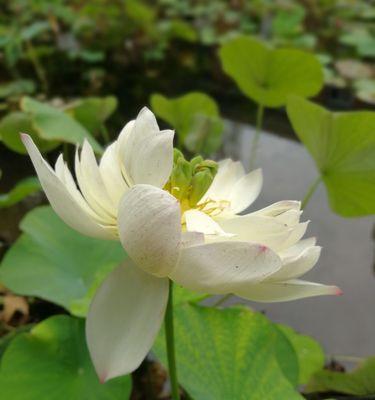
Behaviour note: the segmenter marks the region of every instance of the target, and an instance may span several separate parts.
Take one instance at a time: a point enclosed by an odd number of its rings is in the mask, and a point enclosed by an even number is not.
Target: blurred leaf
[[[194,122],[191,130],[185,139],[185,146],[191,153],[208,156],[216,152],[222,144],[222,136],[224,127],[223,122],[220,118],[201,115],[197,114],[194,119],[195,123]]]
[[[98,134],[106,120],[111,116],[116,109],[118,104],[116,97],[112,96],[107,96],[105,97],[90,97],[79,100],[67,106],[65,110],[67,112],[82,125],[92,134]]]
[[[20,133],[28,133],[33,139],[40,150],[46,152],[53,149],[59,145],[56,141],[46,141],[40,138],[37,132],[32,125],[31,117],[26,113],[17,111],[7,114],[0,122],[0,140],[10,149],[18,153],[27,154],[27,152],[20,138]]]
[[[35,326],[30,333],[24,333],[17,336],[7,348],[2,358],[0,377],[1,394],[4,399],[21,400],[39,400],[44,399],[65,400],[81,400],[85,399],[96,400],[117,400],[129,398],[131,389],[131,376],[125,376],[112,380],[104,384],[100,383],[92,365],[86,345],[84,326],[84,320],[72,318],[68,316],[61,315],[52,317]]]
[[[307,386],[306,391],[309,392],[336,392],[345,394],[362,396],[371,395],[375,395],[375,357],[371,357],[366,360],[355,370],[349,373],[337,372],[325,370],[321,371],[314,375],[314,376]]]
[[[363,57],[375,57],[375,38],[373,34],[368,30],[362,27],[360,28],[356,28],[349,32],[345,32],[340,38],[340,42],[347,45],[355,47],[359,55]]]
[[[277,327],[290,342],[298,358],[299,370],[299,375],[297,384],[301,385],[306,384],[314,373],[323,369],[325,358],[324,352],[319,343],[309,336],[298,334],[291,328],[285,325],[278,324]]]
[[[12,96],[24,94],[32,94],[35,90],[35,84],[32,80],[22,79],[18,79],[20,80],[15,80],[10,82],[1,84],[0,87],[0,98],[4,98],[4,99]]]
[[[371,104],[375,105],[375,79],[359,79],[354,82],[354,87],[356,91],[356,96],[361,100],[370,104]]]
[[[31,24],[32,25],[27,26],[21,30],[20,36],[22,40],[31,40],[33,39],[40,34],[50,29],[50,25],[48,21],[37,21]]]
[[[219,111],[216,101],[209,96],[200,92],[191,92],[176,98],[170,99],[160,94],[153,94],[150,100],[151,106],[156,115],[168,122],[172,129],[175,129],[181,141],[184,142],[188,134],[192,132],[195,127],[198,116],[215,117],[219,119]]]
[[[75,315],[85,316],[90,298],[105,276],[125,258],[125,254],[121,246],[118,242],[100,240],[87,237],[81,235],[63,223],[55,214],[50,207],[44,206],[35,209],[28,213],[19,226],[24,233],[21,236],[6,254],[0,266],[0,281],[16,294],[36,296],[48,300],[68,309]]]
[[[304,97],[315,96],[323,86],[323,74],[321,65],[314,55],[296,49],[281,49],[273,50],[260,41],[250,37],[240,36],[222,45],[219,52],[220,57],[224,71],[235,81],[243,93],[258,103],[268,107],[279,107],[285,105],[287,96],[291,94],[297,94]]]
[[[343,59],[336,62],[335,66],[340,75],[346,79],[352,80],[364,78],[370,78],[373,73],[373,69],[370,65],[358,60],[352,59]]]
[[[330,204],[333,210],[340,215],[347,217],[370,215],[375,213],[375,113],[366,111],[360,112],[333,113],[313,103],[298,97],[292,96],[288,101],[287,110],[289,118],[297,135],[307,148],[314,159],[318,169],[327,188]]]
[[[195,400],[215,400],[242,399],[247,400],[302,399],[285,377],[276,360],[275,355],[276,342],[279,337],[272,324],[262,315],[241,307],[221,310],[186,304],[175,309],[175,336],[177,353],[176,357],[180,383]],[[154,351],[164,364],[167,362],[163,334],[160,334],[154,347]],[[295,362],[293,357],[290,362]]]
[[[97,152],[101,152],[102,150],[101,146],[85,128],[71,117],[62,111],[49,105],[30,98],[31,97],[23,97],[21,101],[21,109],[31,115],[33,125],[43,139],[50,140],[57,140],[74,144],[82,144],[85,138],[89,141],[93,148]]]
[[[28,196],[32,194],[41,190],[40,186],[39,181],[36,177],[31,177],[22,180],[18,182],[14,188],[9,192],[5,194],[0,194],[0,208],[9,207],[19,202]]]

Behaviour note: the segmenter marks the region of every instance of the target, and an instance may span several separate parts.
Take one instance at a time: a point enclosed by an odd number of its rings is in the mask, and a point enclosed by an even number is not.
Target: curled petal
[[[229,200],[232,190],[237,181],[245,175],[245,172],[241,163],[239,162],[235,162],[229,159],[219,161],[219,168],[217,173],[210,187],[206,193],[201,200],[201,204],[208,199],[219,200]]]
[[[154,277],[138,268],[128,259],[125,263],[113,270],[98,290],[92,302],[86,321],[86,334],[89,351],[99,378],[103,382],[115,377],[127,374],[137,369],[151,348],[163,320],[168,297],[168,279]]]
[[[145,106],[138,115],[136,120],[130,125],[125,126],[122,133],[120,134],[119,143],[120,158],[123,162],[125,175],[129,185],[140,184],[151,184],[154,186],[162,188],[168,180],[172,170],[173,164],[173,140],[174,132],[170,130],[160,131],[153,113],[148,109]]]
[[[218,221],[219,224],[226,233],[234,234],[233,240],[256,242],[263,244],[271,248],[275,251],[280,251],[296,243],[303,235],[307,226],[306,224],[299,224],[294,227],[290,227],[275,218],[251,214],[241,216],[236,216],[232,218]]]
[[[28,152],[44,191],[53,209],[66,224],[81,233],[85,235],[103,239],[114,239],[113,235],[99,224],[87,210],[88,207],[76,188],[74,188],[75,185],[69,172],[63,171],[61,163],[58,168],[59,174],[65,173],[64,175],[69,181],[71,192],[62,180],[56,174],[49,165],[43,158],[32,140],[30,136],[23,134],[22,140]]]
[[[237,214],[243,211],[251,205],[256,199],[258,197],[262,187],[263,182],[263,178],[261,169],[257,169],[244,176],[237,181],[233,187],[230,195],[229,200],[231,204],[231,209],[234,214]]]
[[[181,250],[178,262],[175,268],[169,275],[170,278],[185,287],[191,290],[213,294],[235,293],[236,290],[246,284],[260,282],[276,271],[281,267],[281,261],[279,257],[267,247],[258,244],[242,242],[226,242],[221,242],[198,245]]]
[[[118,222],[119,233],[121,242],[125,250],[137,265],[145,271],[158,276],[166,276],[175,265],[178,258],[179,249],[181,245],[181,215],[178,200],[164,190],[148,185],[135,185],[124,195],[119,205]]]
[[[331,286],[295,279],[281,282],[265,282],[255,285],[249,285],[236,291],[235,294],[246,299],[261,302],[281,302],[323,295],[341,295],[342,291],[336,286]]]
[[[321,251],[321,247],[317,246],[313,246],[308,248],[303,251],[298,255],[293,257],[289,257],[283,260],[283,264],[279,271],[269,277],[269,281],[284,280],[298,278],[307,272],[314,267],[318,260],[320,256]]]

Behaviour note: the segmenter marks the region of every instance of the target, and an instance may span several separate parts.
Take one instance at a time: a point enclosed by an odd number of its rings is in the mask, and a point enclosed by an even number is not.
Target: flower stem
[[[232,298],[233,295],[230,293],[225,295],[224,295],[217,300],[212,306],[215,307],[221,306],[223,304],[229,299]]]
[[[165,317],[165,332],[167,352],[169,374],[171,385],[172,400],[180,400],[179,390],[177,376],[176,362],[175,353],[174,334],[173,311],[173,283],[170,279],[169,284],[169,295]]]
[[[256,127],[255,134],[252,141],[250,157],[249,165],[249,169],[251,170],[253,169],[255,165],[256,157],[258,146],[259,139],[263,122],[264,111],[264,107],[262,104],[258,104],[256,119]]]
[[[320,175],[312,184],[309,188],[305,196],[302,201],[301,208],[302,209],[304,209],[306,207],[315,191],[319,185],[322,179]]]

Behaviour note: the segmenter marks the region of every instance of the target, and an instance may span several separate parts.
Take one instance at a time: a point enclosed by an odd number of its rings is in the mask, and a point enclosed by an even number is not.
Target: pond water
[[[304,211],[303,220],[311,220],[306,237],[316,235],[319,245],[323,247],[321,258],[313,270],[304,276],[307,280],[338,285],[343,291],[345,295],[337,297],[331,296],[318,297],[291,302],[272,304],[264,304],[248,303],[255,309],[264,311],[274,321],[288,324],[298,331],[313,336],[323,345],[328,355],[346,355],[362,357],[375,354],[375,287],[374,264],[374,218],[345,219],[338,216],[331,211],[328,204],[325,187],[321,184]],[[280,200],[299,199],[303,198],[309,186],[317,178],[317,171],[311,157],[300,143],[277,136],[270,133],[262,132],[256,164],[263,168],[264,186],[260,196],[250,209],[257,209]],[[223,155],[243,162],[248,165],[251,142],[254,132],[253,128],[245,125],[228,123],[226,131]]]

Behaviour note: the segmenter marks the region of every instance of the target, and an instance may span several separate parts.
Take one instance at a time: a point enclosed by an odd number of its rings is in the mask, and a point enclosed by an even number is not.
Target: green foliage
[[[23,94],[32,94],[35,90],[35,85],[33,81],[26,79],[20,79],[18,80],[11,81],[7,83],[5,83],[0,85],[0,97],[1,99],[9,97],[11,97]]]
[[[375,214],[375,113],[366,111],[358,112],[334,113],[306,100],[296,97],[291,97],[288,102],[287,109],[288,115],[295,131],[308,150],[315,161],[316,165],[327,188],[330,204],[335,212],[345,217],[353,217]]]
[[[74,119],[64,112],[47,104],[43,103],[29,97],[24,97],[21,102],[21,109],[30,115],[32,120],[32,124],[34,128],[38,133],[40,137],[46,140],[60,141],[75,144],[82,144],[85,138],[89,141],[95,151],[99,152],[102,150],[100,145],[86,129]]]
[[[0,208],[9,207],[19,202],[28,196],[34,193],[39,191],[41,189],[40,184],[38,179],[34,177],[29,177],[31,178],[26,178],[18,182],[14,188],[9,192],[5,194],[0,194]]]
[[[97,135],[103,128],[103,126],[106,121],[115,111],[118,105],[117,99],[113,96],[108,96],[104,97],[88,97],[77,101],[69,105],[65,110],[67,112],[84,127],[90,134]]]
[[[0,371],[1,398],[16,400],[39,400],[43,399],[66,400],[81,400],[85,399],[96,400],[120,400],[129,398],[131,389],[131,378],[127,376],[114,379],[104,384],[100,383],[93,368],[86,345],[83,320],[61,315],[52,317],[35,326],[30,333],[24,333],[15,338],[9,346],[3,356]]]
[[[32,210],[23,220],[20,225],[23,234],[6,254],[0,268],[0,281],[16,294],[37,296],[63,306],[75,315],[84,316],[91,299],[96,289],[109,272],[124,259],[125,254],[120,244],[116,242],[99,240],[83,236],[65,225],[55,214],[50,207],[43,206]]]
[[[308,97],[316,95],[323,86],[323,73],[319,61],[311,54],[299,50],[289,49],[272,49],[262,42],[251,37],[239,36],[225,43],[220,49],[219,54],[224,71],[235,81],[243,93],[258,103],[268,107],[279,107],[285,105],[288,95],[293,94]]]
[[[211,400],[244,399],[249,400],[302,399],[284,375],[279,366],[275,353],[276,343],[280,337],[272,324],[262,315],[241,307],[221,310],[186,304],[176,309],[175,318],[175,334],[178,370],[180,383],[195,400]],[[166,355],[163,335],[160,334],[154,347],[155,354],[166,364]],[[279,350],[278,356],[289,357],[290,353],[286,352],[284,347],[284,351]],[[292,351],[292,357],[288,359],[293,363],[295,359]],[[298,364],[293,366],[298,369]]]
[[[323,350],[319,343],[310,337],[305,335],[298,334],[291,328],[285,325],[275,325],[278,329],[288,340],[291,344],[298,359],[299,369],[299,376],[297,382],[300,385],[306,384],[314,373],[322,369],[324,365],[325,357]]]
[[[306,389],[307,392],[336,392],[345,394],[362,396],[371,395],[375,395],[375,357],[371,357],[366,360],[355,370],[349,373],[335,372],[326,370],[318,372],[309,383]]]
[[[170,99],[160,94],[156,94],[152,95],[150,100],[152,108],[156,115],[169,123],[176,131],[180,141],[192,152],[197,153],[210,154],[217,150],[221,143],[221,136],[223,129],[223,123],[221,119],[217,103],[209,96],[200,92],[191,92],[176,98]]]
[[[18,153],[27,154],[27,152],[20,138],[20,133],[27,133],[32,137],[38,147],[42,151],[49,151],[56,147],[58,143],[54,141],[47,141],[40,138],[37,130],[34,128],[31,116],[24,112],[17,111],[7,114],[0,122],[0,140],[10,149]]]

